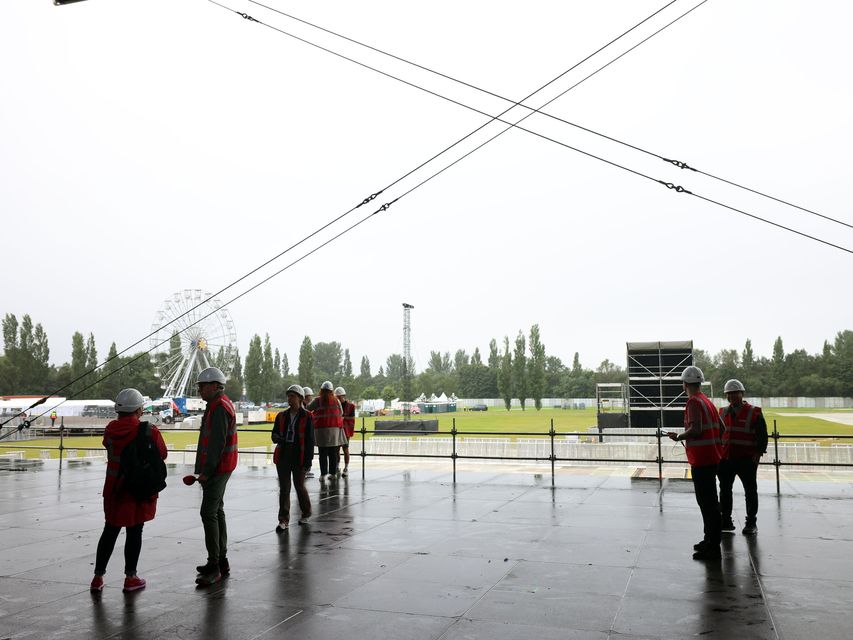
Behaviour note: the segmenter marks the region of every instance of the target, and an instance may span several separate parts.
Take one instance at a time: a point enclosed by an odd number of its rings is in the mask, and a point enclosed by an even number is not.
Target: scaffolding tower
[[[661,428],[667,430],[683,426],[683,413],[687,399],[681,379],[681,374],[687,366],[693,365],[693,341],[672,341],[670,342],[635,342],[627,344],[629,418],[631,427]]]

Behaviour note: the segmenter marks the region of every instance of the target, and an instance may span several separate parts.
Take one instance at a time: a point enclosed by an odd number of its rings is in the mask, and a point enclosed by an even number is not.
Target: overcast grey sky
[[[47,329],[54,363],[69,359],[72,331],[94,331],[102,357],[113,340],[121,348],[147,333],[161,301],[182,288],[215,290],[402,175],[485,121],[484,117],[302,44],[203,0],[94,0],[58,8],[48,0],[6,0],[0,30],[4,90],[0,105],[0,201],[5,233],[1,313],[30,314]],[[413,303],[413,352],[422,368],[430,350],[487,349],[488,341],[540,323],[547,351],[569,362],[575,350],[588,367],[607,357],[623,365],[625,341],[693,339],[698,347],[715,352],[751,337],[758,353],[769,354],[774,337],[782,334],[787,349],[819,350],[823,340],[852,324],[848,277],[852,256],[748,219],[517,130],[507,133],[338,241],[232,305],[242,355],[252,334],[267,333],[295,365],[301,338],[342,341],[357,361],[367,353],[375,371],[389,353],[401,350],[402,301]],[[853,89],[849,80],[851,5],[843,2],[710,0],[695,12],[546,108],[552,114],[850,222]],[[430,2],[269,0],[265,3],[503,95],[519,100],[664,4],[664,0]],[[653,176],[853,248],[853,232],[534,115],[525,126]],[[491,113],[506,107],[498,101],[318,33],[253,5],[225,0],[225,4]],[[698,2],[680,0],[661,15],[529,101],[537,107]],[[374,201],[373,210],[445,165],[439,160]],[[496,123],[446,157],[449,162],[501,129]]]

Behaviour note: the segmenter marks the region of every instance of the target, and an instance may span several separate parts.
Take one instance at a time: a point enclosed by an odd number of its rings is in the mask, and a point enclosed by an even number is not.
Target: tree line
[[[405,375],[406,365],[401,353],[390,354],[375,372],[367,355],[361,357],[356,370],[350,350],[338,342],[314,342],[306,335],[299,346],[296,365],[292,367],[286,350],[272,345],[269,336],[253,335],[245,359],[238,357],[225,389],[229,396],[261,403],[285,401],[285,388],[294,383],[317,388],[324,379],[345,387],[351,399],[392,399],[408,395],[402,399],[444,394],[467,398],[502,398],[507,408],[515,397],[526,409],[526,401],[532,398],[535,409],[541,407],[541,398],[592,398],[598,382],[626,382],[626,369],[606,359],[593,369],[582,366],[579,353],[575,352],[569,365],[547,351],[538,325],[533,325],[528,332],[519,331],[514,338],[491,339],[486,350],[431,351],[425,367],[419,371],[415,363],[409,363],[410,375]],[[714,355],[696,348],[693,357],[713,384],[716,395],[721,395],[724,382],[733,376],[745,383],[749,396],[853,396],[853,331],[845,330],[825,342],[821,353],[811,354],[800,348],[786,353],[781,337],[776,339],[770,357],[757,356],[749,339],[742,349],[724,349]],[[71,361],[58,365],[51,364],[48,338],[41,324],[25,314],[19,322],[15,315],[7,313],[2,321],[3,353],[0,357],[0,395],[44,395],[66,385],[100,363],[94,335],[75,332],[71,340]],[[162,380],[156,376],[156,361],[144,352],[118,357],[116,345],[111,343],[103,369],[72,384],[62,395],[86,398],[114,398],[120,389],[131,386],[154,398],[162,394]],[[225,356],[213,353],[213,362],[218,365]],[[181,347],[175,335],[172,349]],[[408,378],[411,388],[403,389]]]

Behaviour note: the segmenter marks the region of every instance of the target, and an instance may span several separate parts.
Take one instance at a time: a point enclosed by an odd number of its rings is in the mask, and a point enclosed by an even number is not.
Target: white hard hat
[[[735,379],[730,379],[725,383],[724,388],[724,393],[737,392],[745,392],[745,388],[743,384],[739,380]]]
[[[313,396],[314,394],[313,389],[307,386],[303,387],[303,397],[310,395]]]
[[[304,399],[304,391],[301,386],[297,384],[292,384],[287,389],[287,393],[294,393],[298,395]]]
[[[704,381],[704,375],[701,369],[695,366],[687,366],[681,374],[681,378],[682,382],[690,384],[699,384]]]
[[[200,372],[197,380],[197,384],[213,382],[216,382],[223,385],[226,384],[226,380],[225,376],[221,370],[215,367],[209,367]]]
[[[324,381],[321,385],[321,390],[328,390],[330,391],[334,389],[333,383],[332,382],[327,380],[328,381]]]
[[[334,389],[334,395],[339,396],[345,396],[346,394],[346,390],[342,387],[340,386]]]
[[[142,394],[137,389],[129,388],[119,392],[115,401],[115,411],[118,413],[132,413],[144,406],[144,399]]]

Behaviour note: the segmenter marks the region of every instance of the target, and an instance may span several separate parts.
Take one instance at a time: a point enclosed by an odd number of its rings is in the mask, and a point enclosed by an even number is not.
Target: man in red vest
[[[227,483],[237,464],[238,451],[235,407],[224,393],[225,377],[222,371],[214,367],[209,367],[200,373],[197,382],[199,394],[207,403],[200,430],[195,468],[203,493],[200,513],[204,530],[208,558],[206,563],[197,567],[199,575],[195,582],[201,586],[208,586],[219,581],[223,575],[227,576],[231,572],[227,556],[227,530],[224,509],[224,495]]]
[[[348,476],[348,467],[350,459],[349,442],[354,437],[355,415],[355,405],[347,400],[346,395],[346,391],[341,385],[335,389],[335,395],[341,404],[343,417],[343,427],[347,442],[342,446],[344,457],[344,467],[340,474],[344,477]],[[338,468],[340,471],[340,450],[338,453]]]
[[[740,478],[745,492],[746,512],[746,519],[742,534],[753,535],[757,533],[756,521],[758,506],[757,483],[757,471],[760,458],[766,451],[768,439],[767,426],[760,407],[753,406],[744,401],[745,387],[739,380],[733,379],[726,382],[724,388],[729,406],[722,409],[721,416],[726,428],[722,439],[723,445],[723,459],[719,465],[720,502],[723,531],[734,531],[735,527],[731,516],[733,503],[732,490],[735,477]]]
[[[714,404],[701,391],[701,384],[705,377],[700,368],[688,365],[682,373],[681,378],[688,399],[685,407],[684,420],[684,431],[680,433],[671,432],[667,434],[672,440],[684,442],[694,487],[695,496],[703,518],[704,536],[703,540],[695,545],[693,558],[699,560],[715,560],[721,558],[721,521],[716,482],[718,466],[722,456],[720,433],[721,424],[719,414]]]

